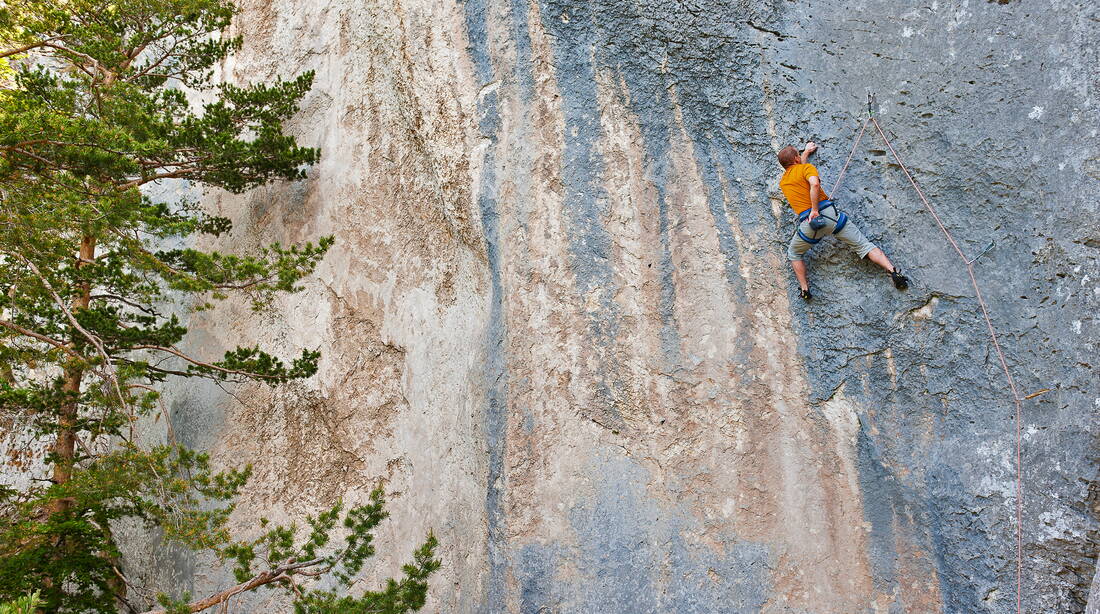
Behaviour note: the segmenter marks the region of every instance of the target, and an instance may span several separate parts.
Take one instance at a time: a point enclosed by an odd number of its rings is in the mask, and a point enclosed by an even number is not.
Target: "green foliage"
[[[42,606],[52,611],[114,611],[117,576],[112,561],[119,553],[109,528],[110,522],[123,518],[136,518],[161,529],[167,537],[194,548],[219,548],[230,541],[224,525],[232,505],[211,506],[210,502],[231,500],[250,475],[250,469],[216,472],[211,469],[209,457],[179,446],[157,446],[148,452],[128,443],[116,450],[93,459],[76,470],[68,482],[35,488],[0,501],[7,522],[0,528],[0,594],[18,593],[42,586]],[[65,510],[42,517],[42,511],[59,499],[71,502]],[[56,557],[58,543],[65,543],[66,557]],[[65,578],[64,585],[56,581]]]
[[[384,589],[377,591],[370,591],[358,598],[346,595],[341,596],[341,591],[332,591],[312,590],[294,602],[295,614],[362,614],[375,613],[394,614],[418,610],[425,605],[429,576],[440,567],[440,561],[433,558],[438,542],[433,534],[429,534],[427,541],[414,552],[414,563],[403,565],[402,569],[404,576],[400,581],[388,578]],[[343,585],[350,586],[350,582]]]
[[[271,245],[246,253],[224,253],[191,247],[166,249],[167,245],[194,244],[192,237],[230,233],[230,220],[206,214],[193,201],[156,202],[139,190],[143,185],[172,178],[237,192],[276,180],[299,180],[320,155],[317,150],[299,146],[282,128],[312,84],[312,73],[253,86],[211,85],[212,67],[240,45],[240,39],[220,36],[237,9],[227,0],[121,0],[108,5],[92,0],[4,0],[0,7],[0,44],[50,58],[50,64],[17,62],[13,88],[0,93],[0,283],[0,316],[4,321],[0,358],[16,366],[0,393],[0,407],[12,411],[60,405],[66,374],[100,375],[101,382],[83,386],[76,400],[84,409],[118,405],[133,410],[149,406],[149,390],[122,384],[159,382],[169,376],[195,376],[221,380],[257,380],[275,384],[312,375],[319,355],[308,350],[288,365],[257,347],[235,348],[218,360],[189,357],[175,347],[187,333],[175,316],[161,312],[167,299],[192,294],[191,304],[203,309],[233,293],[244,294],[257,309],[270,304],[276,293],[296,292],[331,245],[331,237],[302,245]],[[111,417],[89,427],[88,436],[118,435],[119,421]],[[193,109],[180,84],[205,93],[211,101]],[[44,383],[40,373],[58,374],[52,382]]]
[[[34,614],[41,603],[38,592],[36,592],[5,603],[0,603],[0,614]]]
[[[338,504],[314,517],[308,517],[309,533],[303,540],[295,539],[299,532],[296,526],[274,526],[252,541],[234,543],[221,550],[223,557],[236,562],[234,573],[240,583],[257,576],[256,562],[261,560],[289,579],[281,585],[293,599],[296,614],[342,614],[375,613],[395,614],[419,610],[425,604],[428,577],[440,567],[440,561],[433,558],[438,541],[430,532],[425,543],[414,552],[413,562],[402,567],[403,577],[399,580],[389,579],[380,591],[367,591],[359,597],[348,596],[348,591],[374,552],[372,530],[387,517],[384,507],[382,488],[372,490],[369,504],[349,508],[345,514],[342,505]],[[302,590],[293,578],[305,574],[310,576],[318,574],[332,574],[337,584],[337,590]],[[347,534],[339,546],[329,548],[333,533],[340,523]]]
[[[185,593],[180,599],[174,599],[162,593],[157,595],[157,603],[165,609],[165,614],[190,614],[192,611],[189,606],[189,602],[191,598],[190,593]]]
[[[0,599],[14,599],[37,589],[46,612],[112,612],[128,594],[112,524],[123,519],[138,520],[188,547],[214,550],[234,562],[241,574],[257,573],[255,563],[298,565],[301,555],[318,559],[311,569],[329,573],[346,589],[372,552],[370,531],[384,516],[380,491],[363,507],[331,510],[309,521],[311,533],[299,544],[294,527],[270,528],[258,542],[233,542],[224,527],[234,498],[251,470],[214,471],[208,457],[174,444],[142,449],[129,433],[136,419],[159,412],[160,384],[173,377],[276,385],[315,374],[319,353],[308,350],[286,361],[257,346],[237,346],[216,357],[192,356],[181,348],[189,331],[169,303],[207,310],[229,296],[239,296],[260,311],[281,294],[297,292],[333,243],[330,237],[299,245],[239,246],[230,253],[200,248],[204,238],[232,234],[232,223],[186,198],[168,202],[153,199],[143,187],[173,179],[237,193],[275,181],[300,181],[321,154],[299,144],[282,129],[312,85],[313,73],[251,85],[215,84],[214,67],[240,47],[242,39],[222,35],[238,9],[228,0],[0,0],[0,415],[31,416],[32,436],[52,443],[47,461],[52,474],[24,490],[0,489]],[[436,567],[431,536],[399,581],[392,581],[370,602],[395,612],[422,606],[427,577]],[[357,600],[313,589],[298,600],[302,612],[363,611]],[[187,612],[185,602],[165,598],[164,607]],[[331,535],[348,534],[334,550]]]

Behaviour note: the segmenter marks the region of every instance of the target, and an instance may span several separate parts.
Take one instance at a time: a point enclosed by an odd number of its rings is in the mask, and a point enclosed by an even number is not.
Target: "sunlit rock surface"
[[[255,464],[233,525],[244,531],[259,517],[297,519],[339,499],[359,502],[380,479],[391,496],[372,580],[395,573],[430,528],[442,541],[443,569],[433,580],[428,612],[595,612],[1004,613],[1016,611],[1015,410],[965,270],[876,135],[867,133],[835,198],[915,282],[900,294],[883,274],[828,239],[811,253],[812,304],[801,303],[783,253],[793,221],[776,188],[778,147],[813,139],[823,147],[815,160],[831,188],[866,111],[866,91],[878,93],[874,110],[906,162],[970,258],[989,246],[974,267],[1022,394],[1051,390],[1022,404],[1024,612],[1083,612],[1100,542],[1098,467],[1100,400],[1096,313],[1100,306],[1098,5],[1090,2],[816,2],[419,0],[306,2],[247,0],[233,31],[246,36],[245,49],[222,69],[222,78],[247,83],[314,69],[318,78],[291,130],[324,154],[307,181],[209,201],[238,225],[227,246],[335,235],[336,244],[313,281],[256,323],[243,305],[202,315],[194,349],[215,354],[242,341],[274,343],[289,355],[308,347],[325,353],[318,377],[285,389],[182,389],[172,396],[174,427],[181,439],[213,450],[220,462]],[[151,566],[198,596],[229,579],[181,554],[156,552]]]

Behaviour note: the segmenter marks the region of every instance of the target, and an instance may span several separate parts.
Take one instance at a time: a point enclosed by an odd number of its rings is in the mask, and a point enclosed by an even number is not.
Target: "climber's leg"
[[[896,269],[885,253],[866,238],[855,223],[849,221],[836,235],[838,239],[856,251],[861,258],[865,257],[889,273],[896,288],[902,291],[908,287],[909,279]]]
[[[888,272],[892,272],[894,270],[894,266],[882,250],[875,246],[866,256],[870,261],[876,264]]]
[[[900,270],[895,267],[880,248],[875,247],[867,256],[869,260],[878,265],[890,274],[892,280],[896,288],[900,290],[904,290],[908,288],[909,280]]]
[[[793,235],[788,247],[787,255],[800,286],[802,298],[808,300],[813,297],[809,292],[806,266],[803,260],[803,255],[811,248],[811,243],[805,241],[797,232]]]
[[[890,270],[892,267],[887,259],[885,266],[878,258],[885,259],[884,253],[865,237],[855,222],[850,219],[835,235],[837,239],[852,249],[862,258],[866,257],[878,264]],[[871,255],[877,251],[876,257]]]
[[[803,299],[809,300],[812,296],[809,291],[808,287],[807,270],[804,260],[791,260],[791,265],[800,286],[800,294]]]

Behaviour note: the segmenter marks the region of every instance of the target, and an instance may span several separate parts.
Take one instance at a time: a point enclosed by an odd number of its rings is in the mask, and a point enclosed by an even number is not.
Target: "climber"
[[[801,154],[792,146],[785,147],[778,152],[779,160],[785,171],[780,182],[781,189],[798,218],[798,226],[788,246],[787,255],[800,286],[800,297],[805,300],[812,300],[803,255],[815,244],[829,234],[835,234],[837,238],[857,252],[861,258],[865,257],[884,269],[890,276],[897,289],[904,290],[908,287],[909,279],[895,268],[882,250],[866,239],[857,226],[849,220],[847,214],[839,211],[822,188],[817,169],[806,161],[817,149],[816,143],[808,142]]]

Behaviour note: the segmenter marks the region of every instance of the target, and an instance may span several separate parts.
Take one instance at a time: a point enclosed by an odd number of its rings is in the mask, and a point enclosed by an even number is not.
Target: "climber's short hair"
[[[798,163],[801,161],[801,157],[797,149],[792,146],[786,146],[778,152],[778,157],[781,164],[784,168],[786,168]]]

